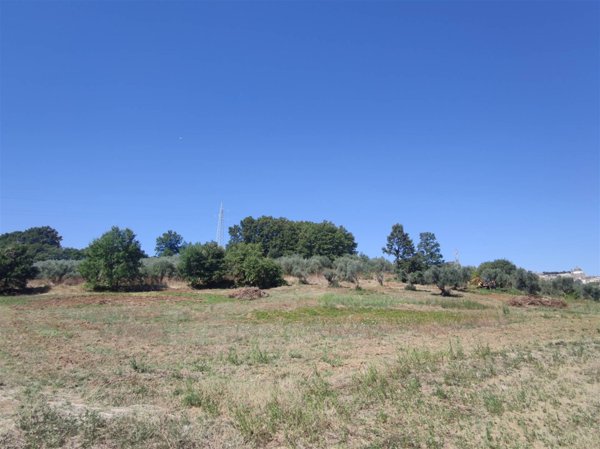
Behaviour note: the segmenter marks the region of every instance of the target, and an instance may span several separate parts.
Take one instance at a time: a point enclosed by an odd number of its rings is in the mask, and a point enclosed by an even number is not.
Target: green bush
[[[27,286],[28,280],[35,278],[39,270],[33,265],[33,257],[28,251],[26,245],[15,245],[0,248],[0,293],[7,293],[23,289]]]
[[[111,230],[92,242],[86,250],[86,259],[79,265],[79,271],[90,287],[94,289],[107,290],[117,290],[135,285],[140,279],[141,260],[145,255],[141,248],[140,244],[135,238],[135,234],[129,229],[121,229],[114,226]]]
[[[232,278],[235,284],[239,286],[255,286],[261,288],[269,288],[283,285],[282,271],[279,265],[271,259],[264,257],[260,245],[256,244],[238,243],[229,247],[226,252],[225,257],[227,272]]]
[[[225,255],[225,250],[214,242],[209,242],[205,244],[196,244],[190,245],[184,248],[181,253],[178,268],[180,275],[194,288],[207,288],[223,286],[225,283],[226,270]]]

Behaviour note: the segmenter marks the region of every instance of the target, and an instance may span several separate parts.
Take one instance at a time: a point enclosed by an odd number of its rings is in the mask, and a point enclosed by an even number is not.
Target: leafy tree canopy
[[[431,232],[420,233],[420,240],[417,249],[417,253],[419,254],[425,269],[435,265],[439,265],[443,263],[443,257],[441,253],[440,245],[437,241],[435,234]]]
[[[25,247],[28,254],[34,262],[52,259],[82,259],[84,255],[82,250],[71,248],[62,248],[61,245],[62,238],[54,228],[47,226],[30,228],[24,231],[17,231],[0,235],[0,248],[5,248],[10,246],[21,245]]]
[[[224,282],[226,273],[225,256],[225,250],[213,241],[205,244],[196,244],[188,245],[181,253],[179,264],[179,271],[183,278],[187,280],[193,288],[221,286]]]
[[[35,278],[38,272],[37,268],[33,264],[33,258],[28,252],[26,245],[16,245],[8,246],[0,247],[0,293],[4,293],[22,289],[26,287],[28,280]]]
[[[497,270],[503,273],[504,275],[509,276],[513,275],[517,270],[517,266],[509,260],[505,259],[496,259],[496,260],[484,262],[480,264],[477,270],[481,275],[485,270]]]
[[[172,256],[178,254],[182,248],[183,242],[183,237],[175,231],[169,230],[156,239],[156,244],[155,248],[156,256],[160,257],[165,256]]]
[[[317,223],[305,221],[292,221],[285,218],[275,218],[267,216],[257,218],[247,217],[238,224],[229,228],[230,238],[230,246],[239,243],[259,244],[263,255],[274,258],[297,254],[307,258],[314,256],[325,256],[331,259],[347,254],[354,254],[357,246],[353,235],[342,226],[337,226],[330,222]]]
[[[86,250],[87,258],[79,265],[79,272],[92,288],[97,289],[117,290],[125,286],[130,285],[137,281],[140,277],[141,260],[145,255],[138,240],[136,240],[135,235],[130,229],[122,229],[114,226],[111,230],[92,242]]]
[[[395,224],[392,228],[391,232],[388,236],[386,246],[382,248],[383,252],[393,257],[396,268],[399,273],[406,274],[419,270],[420,266],[420,258],[417,254],[413,243],[408,233],[404,231],[403,225],[399,224]]]
[[[256,243],[236,243],[238,244],[228,246],[225,258],[228,272],[237,286],[255,286],[261,288],[268,288],[283,285],[282,271],[280,266],[273,260],[264,256],[262,250],[261,245]]]

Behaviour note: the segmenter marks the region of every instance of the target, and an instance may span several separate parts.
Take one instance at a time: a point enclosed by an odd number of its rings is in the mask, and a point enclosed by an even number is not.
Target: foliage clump
[[[470,279],[471,275],[470,269],[467,267],[461,267],[460,265],[452,263],[448,263],[440,266],[433,266],[426,271],[424,277],[426,282],[436,285],[440,290],[442,296],[451,296],[451,290],[464,287]]]
[[[273,258],[278,258],[296,254],[308,259],[314,256],[325,256],[332,260],[337,257],[347,254],[354,254],[357,246],[353,235],[342,226],[338,226],[328,221],[317,223],[306,221],[294,221],[283,218],[278,218],[263,216],[256,219],[252,217],[245,217],[239,224],[229,228],[230,244],[234,245],[239,243],[258,244],[263,255]]]
[[[15,245],[13,246],[0,247],[0,293],[8,293],[24,289],[27,285],[28,280],[34,279],[38,273],[38,269],[34,265],[32,256],[25,245]]]
[[[47,226],[29,228],[24,231],[17,231],[0,235],[0,248],[5,248],[19,246],[24,246],[28,255],[35,262],[53,259],[74,259],[81,260],[84,256],[83,251],[73,248],[63,248],[61,245],[62,238],[54,228]]]
[[[279,265],[273,260],[264,256],[261,249],[260,245],[256,244],[239,243],[229,247],[226,252],[225,259],[227,270],[236,286],[253,286],[261,288],[267,288],[276,287],[284,284],[285,282],[282,277],[282,271]]]
[[[97,290],[118,290],[135,285],[140,279],[141,260],[145,255],[138,240],[135,238],[135,234],[129,228],[121,229],[115,226],[99,238],[93,241],[86,250],[86,259],[79,265],[79,271],[90,287]]]
[[[193,244],[186,247],[181,253],[178,268],[180,275],[194,288],[207,288],[223,286],[225,282],[226,273],[225,250],[214,242],[209,242],[204,244]]]
[[[171,230],[168,230],[156,239],[156,243],[155,250],[156,256],[160,257],[164,257],[173,256],[179,254],[184,245],[184,241],[182,236],[176,232]]]
[[[79,260],[62,260],[47,260],[34,263],[35,267],[39,270],[38,278],[49,280],[56,285],[61,283],[66,279],[80,277],[79,268],[81,261]]]

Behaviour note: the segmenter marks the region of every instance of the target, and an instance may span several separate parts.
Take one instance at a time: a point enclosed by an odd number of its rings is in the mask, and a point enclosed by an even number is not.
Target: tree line
[[[156,238],[155,257],[146,255],[132,230],[115,227],[90,243],[84,250],[61,247],[62,238],[57,231],[47,226],[0,235],[0,292],[15,292],[25,288],[28,280],[39,277],[59,283],[71,277],[83,278],[90,289],[101,290],[121,290],[156,287],[170,277],[186,281],[192,288],[208,288],[251,285],[266,288],[282,285],[284,275],[295,277],[299,283],[307,283],[310,275],[322,275],[332,287],[348,281],[360,289],[360,279],[375,278],[381,285],[391,276],[405,283],[407,289],[415,289],[416,284],[432,284],[438,287],[441,295],[448,296],[456,289],[465,288],[469,285],[538,294],[570,296],[600,300],[600,286],[580,283],[570,278],[559,278],[552,281],[543,281],[533,273],[518,267],[508,260],[502,259],[482,263],[477,267],[465,267],[453,262],[445,262],[435,233],[421,232],[416,245],[400,223],[394,224],[381,251],[392,259],[372,258],[356,253],[356,243],[353,235],[343,227],[329,222],[316,223],[263,216],[258,218],[248,217],[229,229],[230,241],[225,249],[213,242],[189,244],[175,231],[169,230]]]

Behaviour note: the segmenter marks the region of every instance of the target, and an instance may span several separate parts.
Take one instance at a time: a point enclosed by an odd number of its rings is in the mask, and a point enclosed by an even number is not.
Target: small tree
[[[129,229],[121,229],[117,227],[113,228],[91,243],[86,251],[87,258],[79,265],[79,271],[83,277],[93,289],[118,290],[124,286],[132,284],[140,278],[141,259],[145,256],[140,244],[136,239],[134,233]]]
[[[15,245],[0,248],[0,293],[6,293],[17,290],[24,289],[27,285],[28,280],[35,278],[38,272],[37,268],[33,264],[33,256],[28,252],[28,248],[24,245]]]
[[[166,256],[172,256],[177,254],[181,251],[183,243],[183,237],[176,232],[171,230],[168,230],[156,239],[156,245],[155,249],[157,257]]]
[[[446,264],[439,266],[434,266],[428,269],[425,273],[425,278],[426,282],[436,285],[440,290],[442,296],[451,296],[451,289],[468,281],[468,273],[459,266],[455,264]]]
[[[193,244],[186,247],[182,252],[180,256],[179,271],[183,278],[187,280],[193,288],[206,288],[222,286],[224,284],[226,272],[225,255],[225,250],[219,246],[216,242],[209,242],[205,244]]]
[[[309,260],[305,259],[298,255],[293,255],[291,256],[285,256],[278,259],[276,261],[280,266],[282,268],[283,274],[296,277],[301,284],[307,284],[308,282],[307,278],[310,273],[310,267]]]
[[[360,274],[364,271],[364,266],[363,262],[359,257],[353,256],[343,256],[338,258],[334,261],[334,265],[338,279],[340,280],[354,283],[356,289],[360,289],[359,278]]]
[[[393,265],[389,261],[382,257],[369,259],[367,263],[367,269],[377,281],[382,287],[384,283],[385,274],[393,272]]]
[[[225,259],[228,273],[233,279],[236,285],[241,286],[255,286],[261,288],[269,288],[283,285],[282,271],[279,265],[274,261],[264,256],[260,244],[254,244],[238,243],[228,247],[225,255]]]

